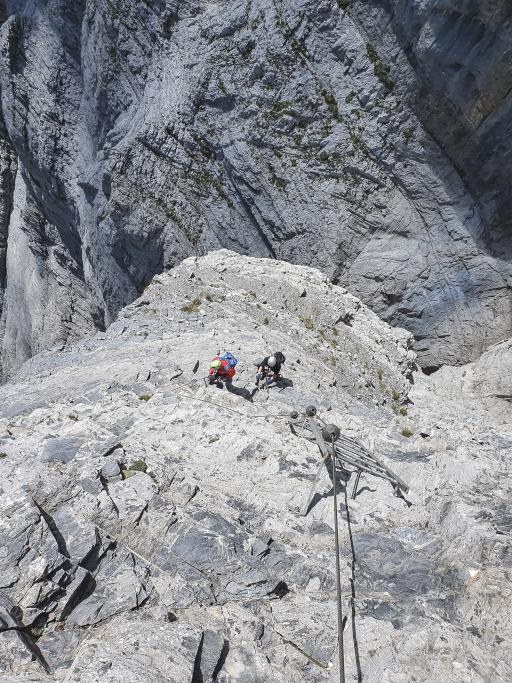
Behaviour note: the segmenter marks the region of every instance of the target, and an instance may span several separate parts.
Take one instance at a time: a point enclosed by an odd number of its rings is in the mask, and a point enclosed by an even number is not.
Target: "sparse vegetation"
[[[245,46],[241,48],[240,53],[243,58],[247,58],[251,53],[256,45],[253,42],[249,41]]]
[[[285,190],[287,185],[287,181],[282,178],[281,178],[274,173],[273,172],[270,176],[270,180],[279,190],[283,191]]]
[[[138,459],[129,465],[128,469],[132,471],[140,471],[145,473],[147,470],[147,463],[142,459]]]
[[[0,459],[4,459],[4,458],[8,457],[8,454],[4,452],[0,452]]]
[[[383,377],[383,374],[382,369],[379,368],[377,371],[377,377],[379,381],[382,381]]]
[[[269,325],[270,321],[268,317],[265,317],[263,320],[263,324],[265,325]]]
[[[404,130],[402,134],[407,143],[408,142],[414,137],[414,128],[408,128]]]
[[[192,313],[196,311],[197,311],[201,304],[201,299],[199,298],[194,298],[191,302],[182,306],[180,310],[186,313]]]
[[[143,394],[139,396],[139,400],[144,401],[146,402],[150,400],[152,396],[149,394]]]
[[[152,480],[156,482],[156,475],[152,472],[148,470],[148,466],[144,459],[139,459],[129,464],[126,470],[121,470],[122,475],[124,479],[128,478],[133,475],[137,472],[142,472],[148,475]]]
[[[334,338],[330,338],[328,334],[329,330],[320,329],[319,334],[331,347],[331,348],[336,349],[337,347],[337,342]]]
[[[76,414],[70,413],[67,418],[73,421],[78,421],[78,416]]]
[[[390,67],[383,63],[375,49],[369,42],[366,47],[367,55],[373,65],[375,75],[390,93],[393,90],[395,85],[389,75]]]
[[[353,101],[356,96],[356,92],[352,90],[346,97],[345,100],[346,103],[349,104]]]
[[[208,437],[208,443],[210,444],[214,443],[220,439],[221,438],[217,435],[213,435]]]
[[[400,407],[399,412],[400,415],[404,417],[407,416],[408,413],[407,408],[403,407]]]
[[[338,7],[343,11],[346,11],[350,8],[351,0],[337,0]]]
[[[109,13],[112,22],[116,21],[119,17],[119,3],[116,1],[110,0],[107,4],[107,9]]]
[[[338,120],[341,120],[341,116],[340,116],[336,100],[333,94],[326,90],[322,88],[321,94],[327,106],[329,111],[333,117]]]
[[[399,401],[400,397],[400,393],[395,389],[393,389],[392,392],[392,399],[395,401]]]
[[[281,101],[275,102],[269,110],[269,111],[265,113],[265,118],[276,121],[280,118],[284,111],[292,106],[292,102],[284,100],[285,101]]]
[[[410,438],[414,433],[412,429],[408,427],[404,427],[401,431],[401,435],[407,438]]]
[[[314,329],[314,321],[309,317],[300,316],[300,319],[306,328],[306,329],[310,330]]]

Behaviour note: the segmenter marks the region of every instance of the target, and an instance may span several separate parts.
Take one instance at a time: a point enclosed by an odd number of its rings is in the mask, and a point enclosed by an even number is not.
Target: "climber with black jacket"
[[[280,377],[280,374],[282,366],[285,362],[285,357],[282,352],[278,351],[271,355],[266,357],[259,362],[255,385],[259,386],[260,381],[266,380],[267,385],[273,382],[277,382]]]

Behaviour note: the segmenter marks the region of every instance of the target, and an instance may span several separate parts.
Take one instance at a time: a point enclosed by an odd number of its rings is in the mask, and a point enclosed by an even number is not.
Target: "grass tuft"
[[[140,471],[145,473],[147,470],[147,463],[142,459],[138,459],[129,465],[128,469],[132,471]]]
[[[300,319],[306,328],[306,329],[310,330],[314,329],[314,322],[312,318],[300,316]]]
[[[190,303],[186,304],[181,307],[181,311],[185,312],[186,313],[192,313],[196,311],[197,311],[201,304],[201,299],[197,298],[194,298]]]

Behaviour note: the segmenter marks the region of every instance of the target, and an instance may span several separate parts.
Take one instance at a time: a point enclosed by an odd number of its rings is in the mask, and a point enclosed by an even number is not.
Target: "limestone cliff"
[[[505,68],[500,66],[508,29],[506,13],[492,17],[496,31],[478,28],[489,14],[482,3],[464,3],[475,18],[457,20],[453,11],[433,12],[440,3],[367,3],[362,4],[330,0],[231,0],[224,2],[161,0],[3,0],[0,36],[0,83],[3,121],[1,166],[2,234],[8,233],[6,264],[3,268],[2,358],[6,376],[37,350],[70,342],[90,330],[108,325],[123,306],[138,296],[153,275],[189,256],[224,246],[241,253],[274,257],[317,267],[361,297],[382,317],[413,332],[421,364],[432,367],[472,359],[490,345],[511,335],[509,242],[497,238],[506,231],[504,193],[509,174],[507,163]],[[466,89],[463,78],[440,77],[454,50],[459,55],[481,34],[486,36],[458,72],[478,75],[474,89]],[[446,115],[451,103],[472,116]],[[415,101],[417,81],[431,96]],[[436,30],[436,50],[421,49]],[[481,168],[480,181],[469,169]]]

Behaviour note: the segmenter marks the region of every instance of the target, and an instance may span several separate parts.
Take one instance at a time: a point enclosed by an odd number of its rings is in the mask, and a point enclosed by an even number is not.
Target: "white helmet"
[[[270,356],[268,360],[268,366],[271,368],[275,367],[277,363],[277,360],[275,356]]]

